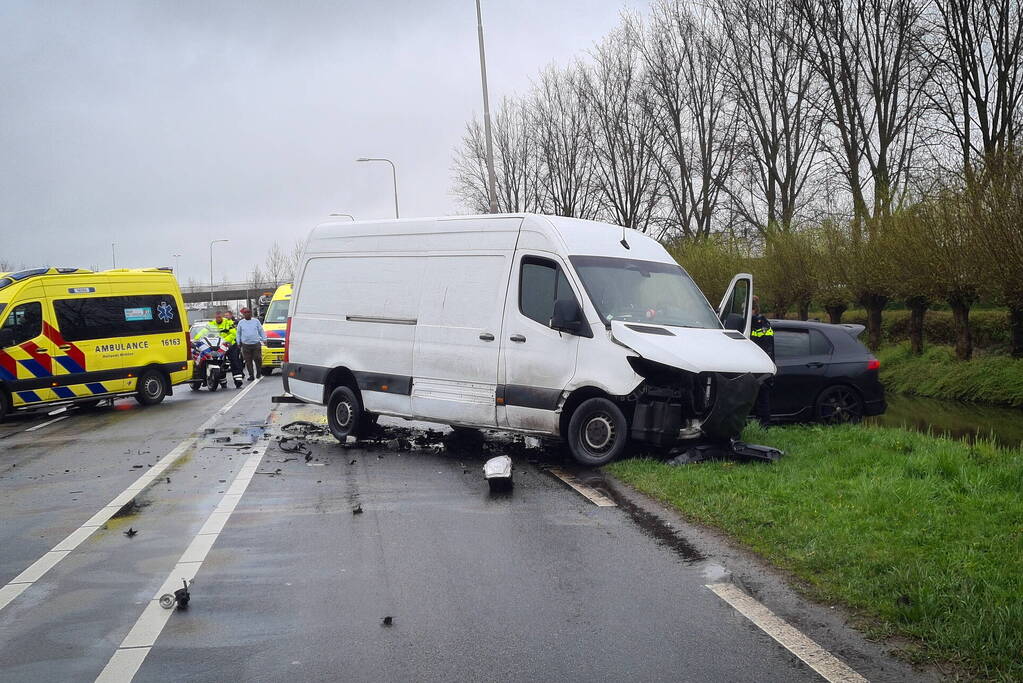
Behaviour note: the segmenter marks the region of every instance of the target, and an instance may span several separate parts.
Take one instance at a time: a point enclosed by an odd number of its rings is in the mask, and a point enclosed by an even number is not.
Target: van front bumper
[[[674,387],[658,386],[647,386],[637,394],[630,433],[633,439],[659,446],[672,446],[682,441],[683,425],[699,424],[699,432],[692,428],[692,437],[701,437],[715,441],[726,441],[740,436],[755,402],[759,387],[768,376],[748,373],[710,373],[700,376],[705,378],[709,375],[713,398],[710,407],[697,411],[693,406],[693,397]]]

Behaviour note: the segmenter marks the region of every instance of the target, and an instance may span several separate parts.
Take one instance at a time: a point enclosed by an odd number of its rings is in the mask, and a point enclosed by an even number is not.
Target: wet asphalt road
[[[309,456],[281,451],[280,426],[298,419],[323,423],[322,408],[286,405],[273,410],[268,398],[282,390],[279,377],[261,380],[134,500],[136,504],[98,530],[0,611],[0,678],[5,681],[92,680],[100,673],[231,484],[256,445],[269,444],[259,467],[195,577],[189,610],[173,612],[135,677],[137,681],[312,680],[389,681],[414,680],[623,680],[772,681],[821,680],[817,674],[704,587],[727,574],[713,559],[703,559],[621,507],[598,507],[546,472],[545,464],[560,457],[502,437],[480,442],[430,438],[410,451],[397,451],[386,440],[406,433],[408,423],[383,420],[382,442],[342,446],[329,438],[309,437]],[[67,419],[27,432],[55,416],[17,417],[0,428],[0,586],[10,581],[110,501],[238,394],[234,391],[194,394],[185,387],[159,407],[141,408],[131,401],[89,411],[69,410]],[[515,490],[509,495],[491,495],[481,474],[482,461],[498,451],[515,458]],[[906,670],[887,660],[855,652],[872,680],[904,678]],[[123,533],[129,526],[140,533],[131,539]]]

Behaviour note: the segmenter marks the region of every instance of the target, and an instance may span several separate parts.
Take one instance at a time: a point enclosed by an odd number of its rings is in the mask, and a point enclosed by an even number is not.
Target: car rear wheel
[[[825,423],[832,424],[859,422],[863,416],[863,402],[856,390],[846,385],[836,385],[827,388],[818,396],[815,408],[817,419]]]
[[[327,408],[328,426],[333,436],[341,443],[346,443],[348,436],[356,436],[362,423],[363,413],[359,399],[353,390],[346,386],[341,386],[334,389],[329,398]]]
[[[164,399],[168,392],[167,381],[163,374],[155,370],[148,370],[138,378],[136,400],[143,405],[154,405],[159,403]]]
[[[577,407],[570,420],[568,431],[568,444],[574,458],[579,462],[588,466],[600,466],[612,461],[624,452],[628,438],[626,418],[616,404],[605,398],[596,397],[586,400]]]

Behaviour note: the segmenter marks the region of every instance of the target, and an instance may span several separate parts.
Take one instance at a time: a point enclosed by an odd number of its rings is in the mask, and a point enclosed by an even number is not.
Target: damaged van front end
[[[694,329],[612,321],[610,333],[614,342],[638,354],[628,356],[629,365],[643,381],[624,399],[632,405],[631,439],[659,446],[673,446],[692,441],[726,442],[738,438],[753,407],[761,385],[775,373],[775,366],[768,356],[754,344],[737,332],[719,329]]]

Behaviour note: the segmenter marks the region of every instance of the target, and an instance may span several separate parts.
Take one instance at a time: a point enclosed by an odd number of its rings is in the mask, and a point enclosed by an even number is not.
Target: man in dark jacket
[[[754,295],[752,304],[751,339],[774,361],[775,357],[774,346],[774,331],[768,319],[761,314],[760,308],[759,297]],[[771,409],[770,402],[770,392],[774,380],[768,379],[760,387],[754,409],[754,416],[763,424],[768,424],[770,420]]]

